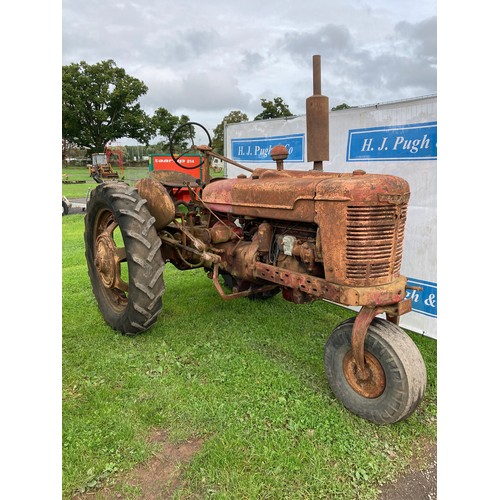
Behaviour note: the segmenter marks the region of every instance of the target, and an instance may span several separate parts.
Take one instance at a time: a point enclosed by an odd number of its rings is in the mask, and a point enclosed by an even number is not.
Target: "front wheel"
[[[137,190],[122,182],[101,183],[92,191],[87,207],[85,219],[85,235],[86,257],[89,275],[96,300],[105,321],[114,329],[130,335],[145,331],[153,325],[162,308],[162,296],[164,292],[163,270],[164,264],[161,254],[161,241],[154,227],[155,218],[151,215],[146,205],[146,200],[140,197]]]
[[[361,417],[378,424],[391,424],[408,418],[414,411],[423,397],[426,386],[426,368],[419,350],[410,338],[401,328],[390,322],[376,317],[369,326],[365,341],[365,366],[367,375],[362,376],[358,373],[351,345],[352,331],[354,318],[350,318],[335,329],[325,345],[324,363],[328,381],[334,395],[351,411]]]

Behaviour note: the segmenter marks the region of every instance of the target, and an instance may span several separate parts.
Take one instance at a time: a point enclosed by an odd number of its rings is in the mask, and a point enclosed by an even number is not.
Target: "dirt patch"
[[[124,476],[116,479],[114,487],[107,487],[94,491],[90,491],[73,497],[74,500],[101,499],[121,499],[125,498],[122,492],[125,486],[128,491],[132,491],[141,499],[148,500],[169,499],[182,483],[182,469],[201,448],[204,440],[198,439],[188,440],[179,444],[170,444],[166,431],[159,430],[152,433],[151,440],[156,443],[161,443],[161,447],[148,462],[136,468]]]
[[[116,478],[114,487],[106,487],[76,495],[72,500],[107,499],[120,499],[129,498],[120,492],[126,490],[133,492],[139,498],[146,500],[166,500],[172,498],[173,494],[182,484],[183,480],[182,476],[183,468],[201,448],[203,444],[203,439],[191,439],[179,444],[173,444],[169,442],[167,432],[162,430],[153,431],[151,438],[152,442],[161,444],[161,449],[155,453],[148,462],[136,468],[124,476]],[[437,447],[435,443],[431,443],[408,467],[408,472],[395,481],[381,486],[378,500],[437,500]]]
[[[426,466],[422,467],[422,459],[416,459],[412,465],[409,472],[393,483],[383,485],[380,489],[378,500],[405,500],[409,499],[416,500],[437,500],[437,447],[435,443],[426,448],[425,459]]]

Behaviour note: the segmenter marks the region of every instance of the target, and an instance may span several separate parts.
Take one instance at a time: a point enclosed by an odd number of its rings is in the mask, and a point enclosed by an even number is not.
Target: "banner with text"
[[[437,284],[435,283],[408,277],[407,279],[409,288],[406,293],[406,298],[412,298],[412,310],[433,318],[437,318]]]
[[[280,144],[285,146],[288,151],[288,155],[287,162],[304,162],[304,134],[293,134],[291,135],[266,137],[234,139],[231,140],[231,158],[240,162],[273,162],[270,156],[270,152],[273,147]]]
[[[396,126],[368,128],[349,130],[346,161],[382,161],[435,160],[437,156],[437,122],[424,123]]]

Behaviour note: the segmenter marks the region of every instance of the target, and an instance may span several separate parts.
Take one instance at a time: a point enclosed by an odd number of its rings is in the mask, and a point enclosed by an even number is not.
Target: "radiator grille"
[[[399,205],[359,206],[347,206],[347,237],[346,260],[346,277],[351,280],[364,283],[368,280],[393,279],[399,275],[402,257],[404,231],[407,209],[407,204]]]

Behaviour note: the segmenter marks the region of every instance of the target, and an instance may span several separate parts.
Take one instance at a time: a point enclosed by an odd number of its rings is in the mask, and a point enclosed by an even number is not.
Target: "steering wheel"
[[[211,139],[208,130],[202,125],[196,122],[186,122],[178,127],[173,133],[170,139],[169,147],[171,156],[174,162],[182,168],[188,170],[199,168],[203,163],[203,157],[200,155],[200,162],[193,166],[187,166],[179,162],[178,160],[186,155],[193,154],[199,155],[198,149],[194,142],[195,131],[194,126],[200,127],[204,132],[208,139],[208,146],[211,147]],[[188,137],[191,142],[190,146],[179,154],[174,153],[174,144],[183,139],[182,130],[189,126]]]

